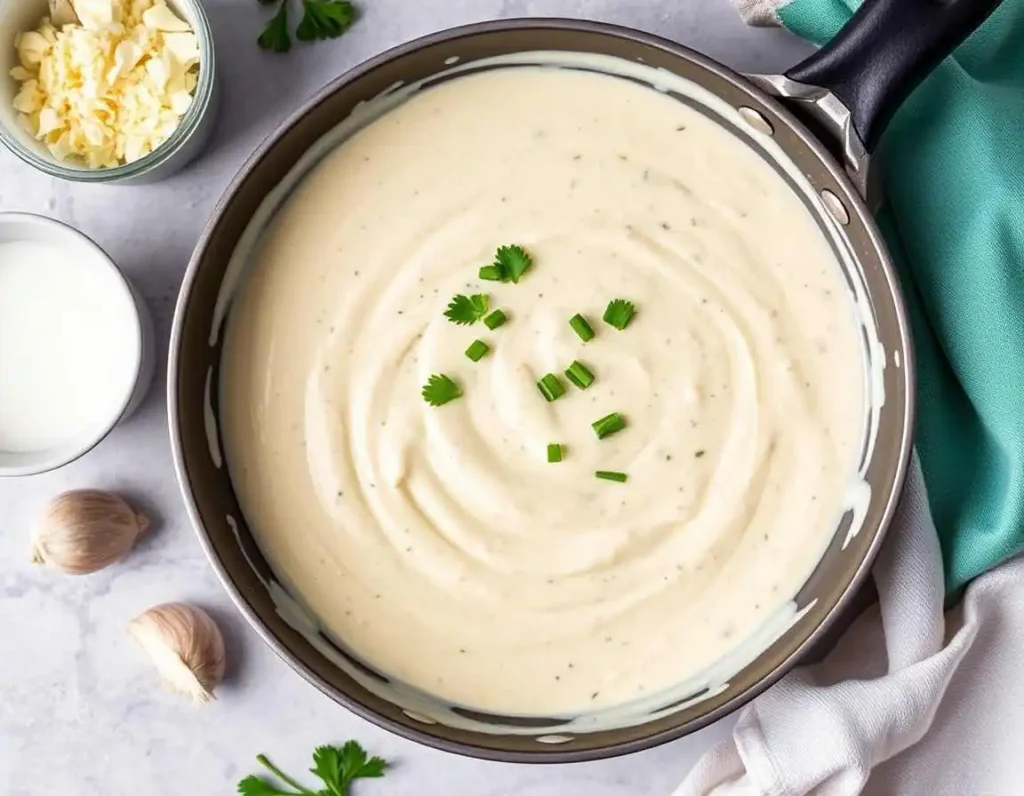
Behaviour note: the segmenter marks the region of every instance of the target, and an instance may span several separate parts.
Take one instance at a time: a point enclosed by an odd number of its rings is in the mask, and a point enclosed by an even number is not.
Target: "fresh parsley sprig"
[[[287,0],[283,0],[277,12],[266,25],[257,40],[258,45],[263,49],[279,53],[287,53],[291,48],[291,39],[289,32]]]
[[[302,0],[303,15],[296,29],[296,37],[302,41],[313,41],[339,37],[353,24],[357,16],[357,9],[350,0]],[[278,11],[268,22],[256,42],[261,48],[278,53],[287,53],[292,45],[288,20],[288,0],[280,0]],[[259,0],[264,4],[270,4],[278,0]]]
[[[499,247],[496,252],[493,264],[482,266],[477,274],[481,280],[518,283],[520,279],[532,265],[532,258],[521,245],[513,244]]]
[[[356,10],[352,3],[345,0],[303,0],[304,15],[296,30],[296,37],[302,41],[313,41],[339,37],[355,22]]]
[[[316,748],[313,754],[313,768],[309,771],[323,781],[325,788],[316,790],[308,789],[281,771],[264,755],[257,755],[257,761],[292,790],[285,790],[259,775],[249,775],[238,783],[237,791],[240,796],[348,796],[352,782],[357,779],[383,777],[387,763],[380,757],[369,757],[357,741],[348,741],[342,746],[321,746]]]
[[[428,381],[423,387],[421,393],[424,400],[431,406],[438,407],[443,405],[462,396],[462,390],[452,378],[445,374],[434,374],[429,377]]]
[[[498,248],[495,257],[495,264],[500,267],[507,280],[516,283],[532,265],[532,258],[520,245],[506,245]]]
[[[477,322],[487,314],[489,307],[489,297],[485,294],[475,294],[470,296],[459,294],[451,299],[444,314],[451,322],[460,325],[470,325]]]

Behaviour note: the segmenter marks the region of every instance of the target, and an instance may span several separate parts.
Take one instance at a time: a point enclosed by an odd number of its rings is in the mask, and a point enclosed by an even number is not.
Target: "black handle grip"
[[[1000,0],[865,0],[847,24],[822,48],[787,72],[786,77],[803,84],[825,88],[841,100],[851,113],[854,128],[869,152],[873,150],[895,111],[926,76],[985,20],[999,4]]]

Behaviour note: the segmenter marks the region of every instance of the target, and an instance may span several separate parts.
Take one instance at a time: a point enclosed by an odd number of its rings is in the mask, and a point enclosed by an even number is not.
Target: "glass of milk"
[[[65,465],[88,452],[139,405],[152,380],[155,358],[152,323],[141,299],[107,255],[88,238],[65,224],[39,216],[19,213],[0,213],[0,477],[36,474]]]

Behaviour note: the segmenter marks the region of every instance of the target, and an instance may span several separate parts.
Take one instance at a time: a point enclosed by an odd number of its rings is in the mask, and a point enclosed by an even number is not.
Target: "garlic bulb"
[[[136,512],[119,496],[99,490],[76,490],[61,494],[48,505],[33,532],[32,549],[32,562],[38,564],[45,563],[69,574],[88,574],[99,570],[121,559],[132,547],[137,539],[149,526],[149,520],[143,515]]]
[[[199,608],[181,603],[168,603],[153,607],[129,623],[128,632],[148,654],[166,683],[171,689],[191,697],[193,701],[204,703],[213,697],[213,691],[223,677],[226,662],[223,638],[218,627],[207,613]]]

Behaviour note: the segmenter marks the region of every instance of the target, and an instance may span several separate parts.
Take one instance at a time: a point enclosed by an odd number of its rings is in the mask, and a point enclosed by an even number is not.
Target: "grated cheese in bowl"
[[[92,169],[115,167],[136,161],[153,151],[171,136],[192,103],[199,72],[199,43],[189,24],[176,15],[163,0],[77,0],[74,7],[81,23],[56,28],[47,17],[42,19],[37,29],[19,34],[14,43],[20,64],[11,70],[11,75],[20,85],[13,102],[21,127],[44,144],[57,161],[76,161]]]

